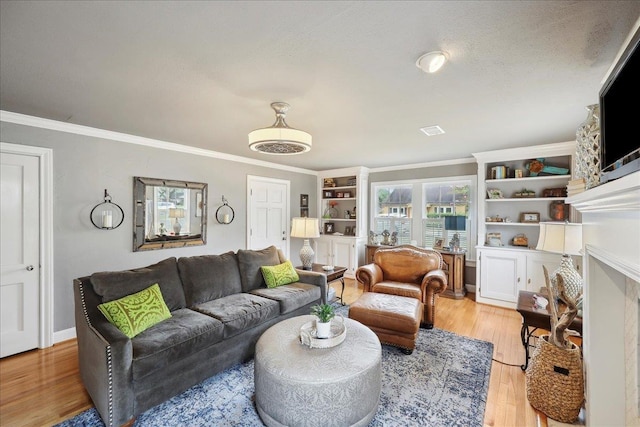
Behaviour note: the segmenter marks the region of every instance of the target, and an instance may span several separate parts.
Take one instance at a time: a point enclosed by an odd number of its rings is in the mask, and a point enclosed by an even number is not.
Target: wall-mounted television
[[[640,170],[640,28],[636,27],[635,32],[601,88],[599,95],[600,117],[600,134],[602,182],[606,182]]]

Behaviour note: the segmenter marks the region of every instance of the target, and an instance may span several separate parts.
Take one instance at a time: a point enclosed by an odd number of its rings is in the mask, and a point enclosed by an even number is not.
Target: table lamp
[[[567,296],[576,302],[582,291],[582,279],[574,267],[571,255],[579,255],[582,248],[582,224],[565,222],[539,222],[540,231],[538,242],[536,249],[549,252],[562,254],[561,263],[557,270],[553,272],[550,278],[555,299],[559,297],[558,292],[556,275],[560,274],[564,282]]]
[[[309,239],[320,237],[319,232],[319,223],[317,218],[294,217],[292,221],[291,237],[300,238],[305,239],[299,255],[303,265],[303,270],[311,270],[314,252],[309,243]]]
[[[170,208],[169,211],[169,218],[175,218],[175,223],[174,221],[173,227],[174,233],[176,236],[180,234],[181,229],[181,225],[179,221],[179,218],[184,218],[185,214],[184,209],[180,208]]]
[[[445,216],[445,229],[449,231],[462,231],[466,230],[466,216],[453,215],[455,216]],[[454,233],[449,245],[452,251],[456,251],[459,250],[460,242],[460,238],[459,233]]]

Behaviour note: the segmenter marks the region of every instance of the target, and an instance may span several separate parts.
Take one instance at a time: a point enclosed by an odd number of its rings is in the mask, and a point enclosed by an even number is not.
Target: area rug
[[[395,347],[383,346],[382,357],[382,390],[378,412],[369,427],[410,426],[482,426],[489,383],[493,343],[467,338],[439,329],[425,330],[421,328],[414,352],[407,356]],[[253,359],[216,375],[189,389],[183,393],[145,412],[136,419],[134,426],[140,427],[175,426],[214,426],[218,427],[237,426],[263,426],[254,405]],[[104,426],[96,410],[92,408],[58,425],[62,427]]]

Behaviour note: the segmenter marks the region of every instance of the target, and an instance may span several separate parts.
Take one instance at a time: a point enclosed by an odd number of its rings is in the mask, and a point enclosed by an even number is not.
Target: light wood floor
[[[43,350],[34,350],[0,360],[0,426],[49,426],[67,419],[91,407],[92,403],[82,384],[79,374],[76,341],[69,340]],[[493,361],[484,422],[485,426],[546,426],[546,416],[538,413],[527,403],[525,387],[525,376],[519,366],[524,361],[524,351],[520,339],[521,316],[515,311],[476,303],[468,298],[457,300],[438,298],[436,308],[435,327],[462,335],[492,342],[494,346],[494,359],[518,366],[508,366]],[[344,298],[347,304],[351,303],[362,293],[355,281],[346,279]],[[341,284],[333,281],[332,286],[340,293]]]

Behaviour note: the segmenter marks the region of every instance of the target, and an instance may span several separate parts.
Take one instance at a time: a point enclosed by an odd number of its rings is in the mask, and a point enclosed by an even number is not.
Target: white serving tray
[[[330,336],[327,338],[317,338],[316,333],[315,320],[307,322],[300,327],[300,340],[302,344],[312,348],[329,348],[334,347],[342,343],[346,336],[346,327],[344,322],[344,318],[340,315],[336,315],[332,320],[331,325]]]

